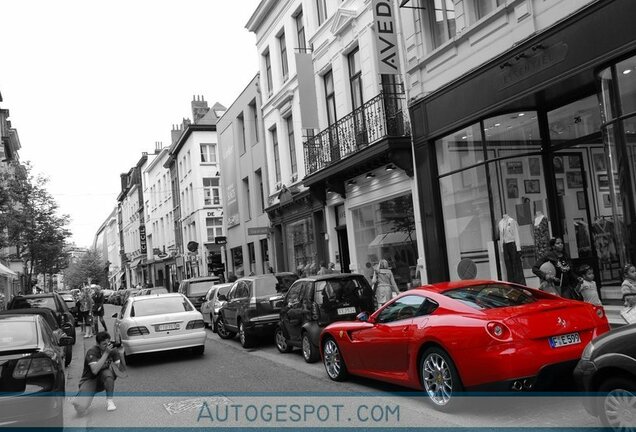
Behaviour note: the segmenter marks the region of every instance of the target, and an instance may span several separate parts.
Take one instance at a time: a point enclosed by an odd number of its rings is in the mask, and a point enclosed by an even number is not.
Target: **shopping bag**
[[[621,317],[629,324],[635,323],[636,321],[636,306],[633,306],[629,307],[625,307],[620,313]]]

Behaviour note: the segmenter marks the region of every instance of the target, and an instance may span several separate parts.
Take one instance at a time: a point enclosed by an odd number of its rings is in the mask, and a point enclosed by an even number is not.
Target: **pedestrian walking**
[[[324,261],[321,261],[320,264],[320,268],[317,273],[318,275],[322,275],[329,274],[330,272],[326,266]]]
[[[636,306],[636,266],[632,264],[625,264],[623,271],[624,280],[622,283],[621,288],[621,292],[623,296],[624,302],[624,307],[631,307]]]
[[[399,290],[396,283],[392,272],[389,267],[387,259],[382,259],[379,264],[379,268],[375,271],[372,279],[375,298],[377,303],[377,308],[378,308],[391,299],[393,293],[399,294]]]
[[[104,391],[106,392],[107,402],[107,411],[113,411],[117,409],[113,399],[114,389],[114,382],[118,376],[126,376],[125,366],[122,364],[119,352],[112,344],[110,336],[108,332],[99,332],[96,336],[96,344],[87,351],[85,356],[83,373],[79,385],[79,390],[75,398],[72,403],[77,413],[81,416],[85,414],[90,406],[95,394]]]
[[[97,285],[92,285],[94,290],[93,299],[92,313],[93,317],[93,328],[94,334],[97,334],[99,330],[99,323],[101,322],[105,332],[108,330],[104,319],[104,309],[105,297],[103,292],[101,286]]]
[[[91,315],[93,303],[92,296],[92,292],[91,287],[85,286],[80,290],[79,303],[79,307],[82,333],[84,334],[84,338],[92,337],[92,319]]]

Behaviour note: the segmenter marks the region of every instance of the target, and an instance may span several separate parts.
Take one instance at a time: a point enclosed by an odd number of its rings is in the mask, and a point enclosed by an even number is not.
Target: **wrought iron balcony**
[[[385,94],[381,93],[324,130],[306,140],[304,146],[305,167],[307,175],[311,175],[336,163],[385,138],[410,136],[410,127],[407,116],[405,116],[405,99],[404,94]]]

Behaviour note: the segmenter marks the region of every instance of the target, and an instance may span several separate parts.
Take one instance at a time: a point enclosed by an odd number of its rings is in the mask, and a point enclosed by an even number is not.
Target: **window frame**
[[[326,111],[327,117],[327,122],[329,126],[337,122],[337,115],[335,97],[335,88],[333,80],[333,70],[329,69],[323,76],[323,82],[325,94]]]
[[[285,32],[283,31],[278,37],[279,48],[280,52],[281,60],[281,70],[282,74],[283,82],[287,81],[289,77],[289,69],[287,53],[286,40]]]
[[[290,155],[290,164],[292,175],[296,175],[298,170],[298,166],[297,162],[295,138],[293,124],[293,115],[291,115],[285,118],[287,130],[288,143],[288,147]]]
[[[271,135],[272,139],[272,144],[274,160],[274,166],[275,170],[274,172],[275,176],[275,180],[277,183],[281,182],[281,177],[282,179],[281,172],[280,151],[278,138],[277,133],[277,127],[273,126],[270,130]]]
[[[297,43],[297,47],[299,51],[304,51],[307,49],[307,45],[305,32],[305,28],[303,20],[303,13],[302,7],[294,17],[296,25]]]
[[[263,54],[265,65],[265,78],[267,89],[267,95],[270,96],[273,94],[273,82],[272,75],[271,56],[268,48]]]

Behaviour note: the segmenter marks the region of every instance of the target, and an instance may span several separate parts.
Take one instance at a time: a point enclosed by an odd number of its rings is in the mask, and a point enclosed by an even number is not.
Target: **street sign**
[[[271,228],[267,227],[251,227],[253,228],[248,228],[248,235],[260,235],[269,234]]]
[[[219,236],[215,237],[215,244],[219,245],[223,245],[227,244],[227,240],[225,236]]]

